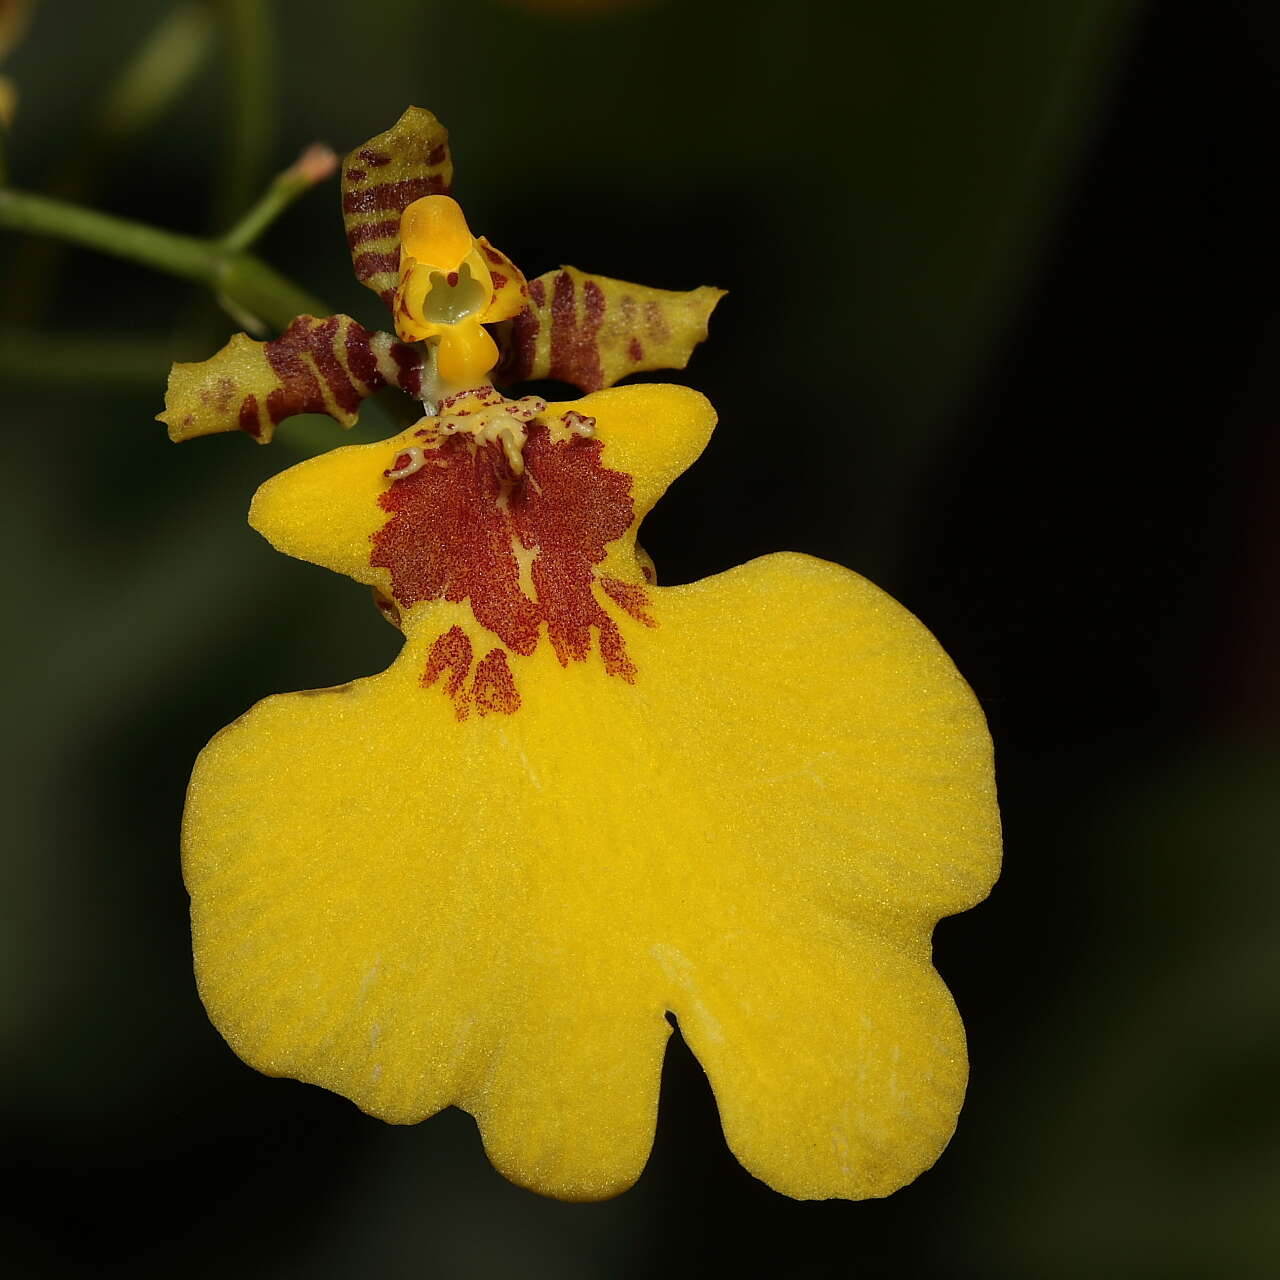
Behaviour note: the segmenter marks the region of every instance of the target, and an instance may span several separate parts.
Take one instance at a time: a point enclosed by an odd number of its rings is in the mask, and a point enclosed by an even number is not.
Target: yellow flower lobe
[[[398,615],[406,645],[389,670],[335,689],[268,698],[209,743],[193,774],[184,828],[184,870],[192,896],[199,986],[211,1016],[239,1054],[262,1070],[323,1084],[390,1122],[413,1123],[452,1103],[474,1114],[494,1165],[519,1184],[569,1200],[619,1193],[640,1174],[652,1140],[669,1011],[710,1077],[729,1144],[748,1169],[780,1191],[801,1198],[881,1196],[906,1183],[936,1160],[955,1124],[967,1073],[962,1025],[929,956],[934,922],[983,898],[997,872],[999,844],[989,742],[979,705],[935,640],[907,611],[853,572],[800,555],[772,555],[688,586],[649,584],[634,537],[641,518],[705,444],[715,419],[705,399],[682,388],[647,385],[608,389],[571,404],[526,404],[525,473],[515,474],[500,440],[430,419],[384,443],[340,449],[285,471],[259,490],[250,519],[277,547],[369,583]],[[455,415],[518,411],[478,395],[449,406]]]
[[[450,196],[432,195],[421,198],[409,205],[402,214],[400,236],[402,253],[419,261],[445,271],[456,270],[474,247],[474,240],[460,206]]]

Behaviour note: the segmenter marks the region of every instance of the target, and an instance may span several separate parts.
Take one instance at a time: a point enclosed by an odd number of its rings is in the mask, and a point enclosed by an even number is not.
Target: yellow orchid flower
[[[795,1198],[885,1196],[934,1163],[956,1124],[967,1073],[962,1023],[929,958],[934,923],[981,900],[998,872],[999,832],[988,732],[975,698],[933,637],[908,612],[854,572],[801,555],[770,555],[689,586],[660,587],[636,539],[640,521],[707,443],[716,414],[698,393],[671,385],[614,386],[565,403],[506,396],[485,382],[444,395],[418,423],[388,441],[338,449],[276,475],[254,497],[249,522],[278,549],[368,584],[406,642],[388,671],[333,688],[269,697],[215,737],[197,760],[182,832],[199,989],[211,1017],[238,1054],[257,1069],[325,1086],[390,1123],[416,1123],[451,1103],[472,1113],[494,1166],[517,1183],[566,1200],[600,1199],[623,1191],[641,1172],[652,1142],[669,1013],[710,1077],[729,1146],[753,1174]],[[513,318],[502,366],[561,370],[599,386],[633,343],[660,349],[688,294],[645,329],[637,289],[562,270]],[[487,315],[473,299],[430,309],[480,244],[444,204],[409,215],[420,189],[387,218],[387,195],[367,199],[352,244],[358,273],[445,347],[453,327]],[[253,356],[241,347],[181,381],[183,404],[225,398],[224,416],[240,412],[218,380]],[[311,351],[362,351],[374,337],[303,329]],[[408,368],[410,357],[382,344],[374,366]],[[396,234],[403,253],[363,245]],[[459,360],[466,368],[479,341],[464,335]]]
[[[517,267],[483,238],[473,238],[459,206],[449,197],[454,169],[446,130],[430,112],[411,106],[393,127],[352,151],[342,163],[342,209],[355,275],[392,309],[397,333],[371,331],[349,316],[298,316],[279,337],[264,343],[239,333],[209,360],[173,365],[162,415],[173,441],[239,429],[266,445],[283,419],[302,413],[328,414],[346,428],[355,424],[362,401],[384,386],[394,386],[427,404],[493,379],[505,385],[526,379],[557,379],[591,392],[638,371],[683,368],[707,330],[708,317],[724,293],[711,287],[671,292],[562,267],[527,282]]]

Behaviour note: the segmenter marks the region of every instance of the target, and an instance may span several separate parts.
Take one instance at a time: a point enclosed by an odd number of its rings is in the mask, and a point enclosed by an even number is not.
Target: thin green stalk
[[[58,238],[114,256],[126,258],[180,277],[208,283],[212,272],[212,260],[208,245],[201,240],[156,228],[42,195],[10,188],[0,191],[0,225],[12,230]]]
[[[339,163],[337,155],[327,146],[315,144],[305,151],[294,164],[276,176],[262,196],[219,241],[224,250],[236,252],[248,249],[275,220],[300,196],[335,172]]]
[[[87,204],[125,145],[151,127],[187,85],[209,55],[215,30],[214,16],[209,0],[187,0],[164,13],[161,19],[86,116],[87,136],[49,185],[50,192],[65,200]],[[29,324],[44,312],[52,295],[63,253],[62,246],[46,241],[18,254],[10,273],[5,310],[11,324]]]
[[[246,253],[225,254],[210,246],[211,251],[215,252],[218,264],[211,285],[217,292],[225,294],[251,314],[260,318],[273,328],[282,329],[301,313],[323,318],[331,313],[332,309],[257,258]]]
[[[27,192],[0,189],[0,227],[54,237],[206,285],[216,293],[225,295],[238,307],[276,328],[284,328],[295,315],[306,313],[323,316],[331,310],[251,254],[227,250],[218,243],[182,235]]]

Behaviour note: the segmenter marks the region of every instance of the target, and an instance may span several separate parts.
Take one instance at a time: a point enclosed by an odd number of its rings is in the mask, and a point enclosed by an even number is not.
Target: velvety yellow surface
[[[693,585],[648,589],[655,629],[646,628],[597,595],[617,620],[638,673],[633,684],[607,674],[598,655],[562,668],[548,644],[510,663],[524,703],[517,712],[457,719],[449,697],[419,684],[431,639],[456,623],[481,647],[494,644],[463,604],[422,603],[405,614],[406,646],[390,670],[337,689],[270,697],[217,736],[200,756],[189,794],[183,839],[200,989],[211,1016],[235,1050],[256,1068],[333,1088],[384,1120],[411,1124],[453,1102],[475,1115],[491,1160],[509,1178],[546,1194],[584,1200],[617,1194],[638,1176],[651,1146],[669,1010],[712,1081],[729,1145],[748,1170],[791,1197],[887,1195],[933,1164],[954,1128],[967,1077],[963,1031],[951,998],[929,962],[934,922],[983,898],[998,869],[998,831],[988,734],[974,697],[929,632],[890,598],[852,572],[801,555],[768,556]],[[267,483],[254,503],[253,523],[281,549],[389,587],[368,564],[368,537],[386,518],[374,501],[402,438],[309,460]],[[604,391],[573,406],[596,417],[606,465],[632,473],[638,517],[703,447],[715,418],[703,398],[681,388],[645,386]],[[612,546],[604,572],[639,583],[633,533]]]

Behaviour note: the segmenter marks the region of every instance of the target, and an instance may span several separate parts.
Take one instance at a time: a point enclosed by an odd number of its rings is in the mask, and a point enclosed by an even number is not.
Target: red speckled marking
[[[645,318],[647,331],[654,340],[660,342],[665,341],[669,336],[669,329],[661,309],[656,302],[650,301],[645,304]]]
[[[353,268],[358,279],[363,283],[380,274],[398,275],[399,265],[399,249],[392,252],[377,252],[373,251],[360,253],[353,260]],[[388,297],[394,294],[394,284],[379,291],[381,295]]]
[[[520,381],[529,377],[535,362],[538,335],[541,329],[541,323],[537,311],[545,306],[546,296],[544,281],[539,278],[528,283],[529,305],[513,318],[503,361],[498,370],[498,379],[504,383]]]
[[[542,326],[532,307],[527,307],[512,319],[503,360],[496,372],[496,380],[504,385],[524,380],[529,377],[536,358],[537,337]]]
[[[412,396],[419,396],[421,391],[423,367],[420,354],[412,346],[402,343],[394,343],[390,350],[398,369],[398,373],[396,385]]]
[[[379,500],[391,518],[374,536],[370,564],[390,570],[393,595],[403,610],[426,600],[468,601],[475,619],[515,654],[529,656],[545,634],[562,666],[589,658],[594,630],[606,671],[631,683],[637,673],[618,627],[594,595],[595,567],[604,560],[607,546],[628,531],[634,517],[630,476],[602,466],[602,442],[579,437],[556,442],[543,422],[531,422],[524,451],[525,475],[513,478],[498,446],[477,446],[472,438],[454,434],[425,449],[430,464],[391,485]],[[642,587],[617,584],[626,589],[612,598],[629,612],[646,608]],[[527,568],[529,592],[523,584],[516,549],[533,554]]]
[[[496,647],[482,659],[476,671],[473,695],[476,707],[481,715],[492,713],[512,714],[519,708],[521,700],[504,651]]]
[[[644,353],[643,346],[637,338],[633,337],[629,340],[628,347],[628,355],[631,360],[638,363],[643,359]]]
[[[444,690],[455,702],[459,719],[465,718],[468,705],[463,689],[472,664],[472,647],[469,639],[460,627],[455,625],[435,640],[429,652],[427,665],[420,681],[424,687],[429,687],[447,673]]]
[[[257,397],[250,393],[244,399],[240,407],[238,419],[240,428],[255,438],[260,438],[262,430]]]
[[[341,318],[334,316],[322,321],[307,317],[298,317],[279,339],[264,347],[269,364],[283,385],[269,392],[267,400],[268,414],[274,424],[289,416],[303,412],[324,413],[328,411],[324,394],[326,387],[339,408],[348,412],[357,410],[365,393],[354,385],[335,354],[334,345],[339,333]],[[307,355],[315,363],[315,372],[306,359]]]
[[[648,597],[643,587],[637,584],[627,583],[609,576],[601,576],[600,583],[606,594],[628,614],[648,627],[656,627],[656,621],[648,612]]]
[[[577,293],[573,279],[568,272],[562,271],[555,277],[551,308],[550,375],[586,390],[595,390],[604,386],[597,340],[605,309],[605,297],[598,284],[589,279],[584,282],[582,316],[580,322],[577,313]]]
[[[345,354],[352,376],[366,387],[376,388],[382,386],[383,380],[378,370],[376,358],[371,345],[369,334],[361,328],[353,324],[348,330],[345,340]]]

